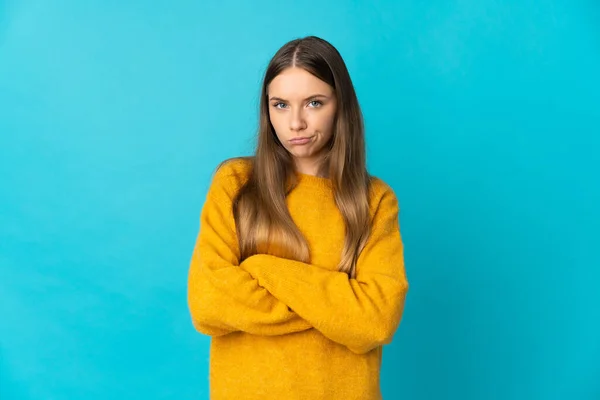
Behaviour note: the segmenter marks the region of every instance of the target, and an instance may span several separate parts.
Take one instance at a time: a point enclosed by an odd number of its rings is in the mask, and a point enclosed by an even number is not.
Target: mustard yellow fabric
[[[247,178],[250,167],[249,160],[230,160],[215,172],[202,210],[199,232],[192,256],[188,280],[188,302],[193,324],[198,331],[211,337],[209,376],[211,399],[259,400],[281,400],[308,399],[373,400],[381,398],[379,379],[383,345],[390,343],[402,317],[408,286],[404,263],[403,246],[398,221],[399,209],[397,199],[392,189],[380,179],[373,177],[370,205],[373,221],[371,236],[357,263],[356,279],[349,279],[348,275],[337,271],[344,239],[344,223],[334,200],[331,181],[325,178],[299,174],[299,185],[287,196],[287,204],[293,219],[307,240],[311,250],[311,263],[304,263],[267,254],[254,255],[240,262],[238,245],[232,209],[232,199]]]

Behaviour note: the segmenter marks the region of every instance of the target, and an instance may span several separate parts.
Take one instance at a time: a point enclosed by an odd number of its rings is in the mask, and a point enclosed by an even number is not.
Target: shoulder
[[[378,203],[382,198],[387,197],[391,197],[396,198],[396,194],[393,188],[386,182],[382,179],[376,176],[370,175],[370,193],[372,201]]]
[[[370,208],[373,213],[384,212],[388,212],[397,213],[399,210],[399,201],[393,188],[381,178],[374,176],[370,176]]]
[[[213,179],[223,179],[246,180],[251,172],[253,163],[253,157],[235,157],[222,161],[216,168]]]
[[[235,157],[223,161],[217,165],[213,174],[210,187],[210,191],[224,191],[231,197],[246,183],[252,170],[253,161],[253,157]]]

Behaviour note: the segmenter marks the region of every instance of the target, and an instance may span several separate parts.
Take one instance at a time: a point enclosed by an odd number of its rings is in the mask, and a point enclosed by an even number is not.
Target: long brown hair
[[[370,178],[366,168],[366,157],[363,118],[355,91],[346,65],[337,49],[326,40],[313,36],[290,41],[278,50],[269,63],[263,81],[260,100],[260,113],[257,145],[249,178],[237,194],[233,208],[240,249],[240,261],[254,254],[263,253],[267,249],[279,256],[304,262],[310,262],[310,251],[307,241],[293,221],[286,205],[285,198],[298,182],[292,157],[279,141],[269,118],[268,89],[270,82],[285,69],[291,67],[301,68],[330,85],[334,90],[337,102],[337,109],[332,136],[321,164],[320,171],[331,179],[335,201],[345,222],[345,240],[338,269],[355,278],[357,259],[364,247],[370,232],[369,194]]]

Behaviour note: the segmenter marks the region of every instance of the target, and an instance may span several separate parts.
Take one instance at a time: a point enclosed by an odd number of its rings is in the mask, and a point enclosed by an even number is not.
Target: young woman
[[[312,36],[287,42],[274,56],[266,70],[260,102],[260,122],[256,152],[253,157],[228,160],[221,164],[214,175],[201,215],[200,230],[192,257],[188,282],[188,302],[193,324],[198,331],[212,337],[210,356],[210,399],[255,399],[368,400],[381,398],[379,380],[383,345],[390,343],[401,319],[408,286],[404,266],[403,248],[398,221],[398,201],[392,189],[381,180],[367,174],[363,121],[355,91],[343,59],[336,49],[323,39]]]

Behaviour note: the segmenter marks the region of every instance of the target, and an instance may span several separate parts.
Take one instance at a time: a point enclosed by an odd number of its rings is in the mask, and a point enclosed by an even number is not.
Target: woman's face
[[[291,67],[286,69],[272,80],[267,90],[270,121],[274,128],[278,139],[293,157],[297,168],[299,172],[316,176],[319,163],[327,148],[327,144],[332,136],[337,104],[333,88],[329,85],[303,69],[295,67]]]

